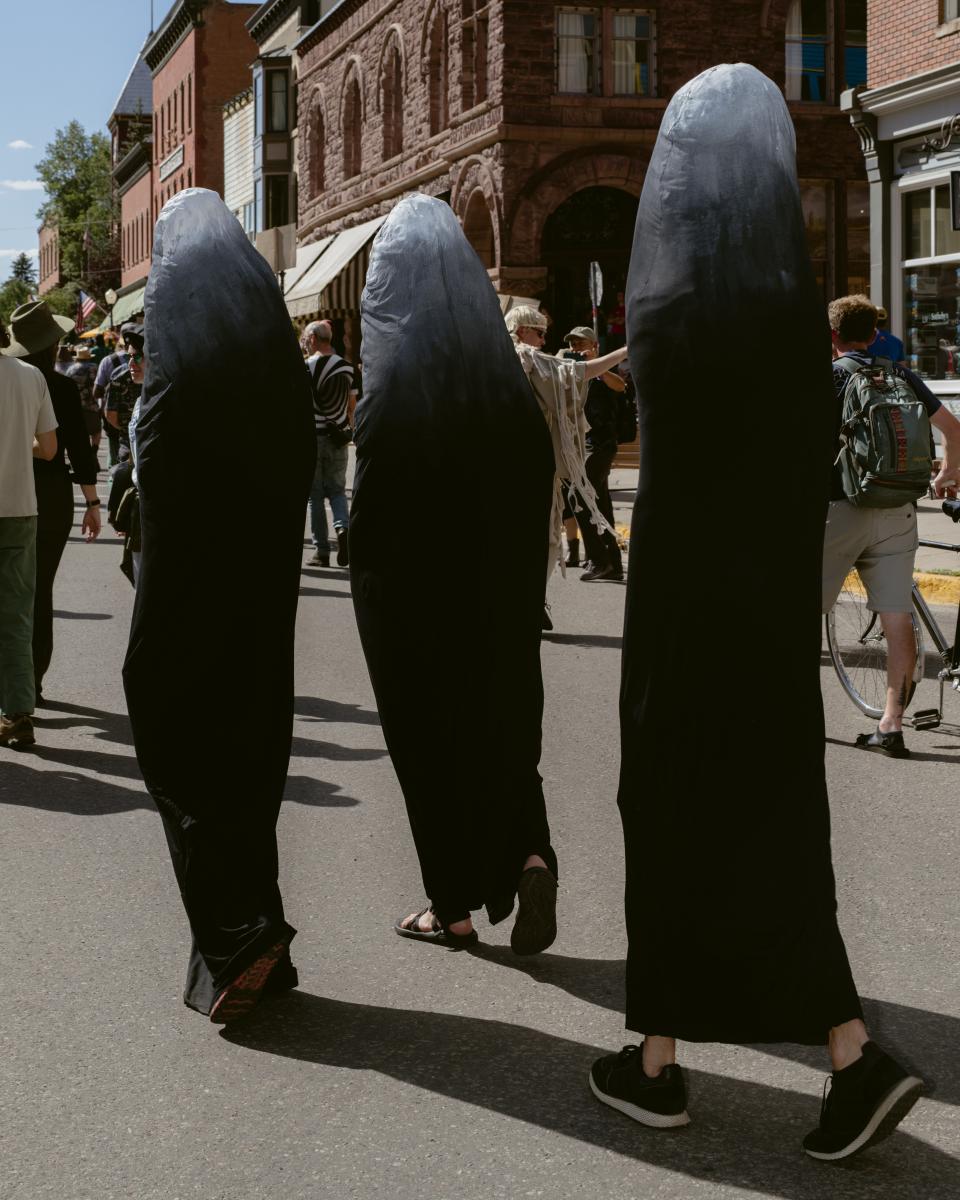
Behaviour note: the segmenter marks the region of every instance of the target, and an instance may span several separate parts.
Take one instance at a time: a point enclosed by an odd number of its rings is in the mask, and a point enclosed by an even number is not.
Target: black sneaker
[[[681,1068],[676,1065],[665,1066],[657,1077],[651,1078],[644,1074],[642,1064],[642,1048],[635,1045],[627,1045],[619,1054],[606,1056],[596,1060],[591,1069],[589,1079],[590,1088],[597,1099],[646,1126],[661,1129],[685,1126],[691,1122],[686,1110],[686,1092]]]
[[[347,567],[349,564],[348,531],[344,529],[337,531],[337,565],[341,567]]]
[[[827,1083],[831,1085],[829,1091],[825,1088],[819,1127],[804,1139],[803,1148],[808,1155],[820,1160],[835,1161],[849,1157],[890,1135],[916,1102],[923,1084],[919,1078],[911,1076],[872,1041],[864,1045],[862,1058],[842,1070],[833,1072]]]
[[[328,554],[322,554],[316,551],[307,561],[306,565],[312,567],[329,567],[330,563]]]
[[[581,577],[581,582],[604,581],[622,581],[623,577],[623,572],[609,565],[603,566],[591,566],[590,570],[585,570]]]

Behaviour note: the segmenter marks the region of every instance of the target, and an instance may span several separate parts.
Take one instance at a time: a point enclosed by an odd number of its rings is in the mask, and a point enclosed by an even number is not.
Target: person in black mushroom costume
[[[538,770],[543,699],[539,652],[544,595],[544,560],[552,503],[554,463],[548,430],[513,349],[490,280],[448,205],[418,194],[395,206],[374,243],[362,301],[364,389],[356,420],[357,465],[350,524],[350,568],[358,627],[389,751],[403,791],[429,906],[394,923],[399,935],[461,949],[478,941],[470,913],[485,906],[492,924],[507,918],[520,896],[510,945],[522,955],[545,949],[556,936],[557,867]],[[483,571],[463,533],[488,520],[490,499],[503,479],[511,480],[509,534],[497,572]],[[446,548],[436,570],[410,570],[405,542],[396,537],[396,503],[400,494],[430,530],[431,543]]]
[[[806,1153],[823,1160],[845,1159],[887,1131],[913,1103],[922,1084],[869,1040],[837,921],[820,692],[820,563],[835,417],[826,313],[809,264],[797,183],[793,126],[780,90],[756,69],[742,64],[712,68],[677,92],[665,114],[641,198],[627,288],[630,359],[639,397],[641,465],[631,534],[620,709],[622,738],[619,798],[626,849],[627,1028],[645,1034],[644,1044],[597,1060],[589,1076],[598,1099],[653,1128],[687,1124],[684,1080],[675,1060],[675,1041],[828,1043],[834,1074],[819,1126],[803,1141]],[[777,647],[777,684],[791,699],[789,719],[759,695],[756,672],[737,654],[718,660],[722,707],[689,708],[689,680],[703,670],[703,594],[674,595],[666,608],[654,566],[673,558],[678,535],[713,525],[700,544],[699,568],[710,581],[710,627],[734,638],[749,612],[752,645]],[[692,438],[705,457],[691,468],[709,488],[676,489],[676,449]],[[776,574],[777,603],[747,606],[754,588]],[[750,342],[760,351],[748,361],[729,362],[724,348]],[[777,431],[790,433],[778,450]]]
[[[145,303],[146,367],[136,436],[142,534],[141,570],[123,676],[140,768],[160,812],[193,938],[184,1000],[220,1024],[245,1015],[265,990],[296,986],[288,950],[295,931],[285,918],[278,880],[276,826],[289,759],[292,729],[294,628],[298,598],[304,509],[313,472],[315,451],[309,380],[275,278],[217,194],[194,188],[171,198],[159,216]],[[244,497],[243,520],[219,522],[217,547],[210,547],[209,520],[219,493],[216,484],[200,487],[195,449],[197,428],[207,429],[232,494]],[[270,396],[271,430],[280,451],[262,452],[263,397]],[[201,718],[186,706],[197,693],[204,697]],[[229,579],[223,572],[224,556],[232,563]]]

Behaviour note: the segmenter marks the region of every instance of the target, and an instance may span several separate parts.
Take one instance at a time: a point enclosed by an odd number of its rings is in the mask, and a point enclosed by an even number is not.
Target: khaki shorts
[[[874,612],[907,613],[912,611],[911,593],[914,562],[918,541],[916,512],[912,504],[885,509],[855,507],[845,500],[830,502],[824,540],[822,590],[822,611],[826,614],[836,601],[848,573],[856,567],[867,593],[867,607]]]

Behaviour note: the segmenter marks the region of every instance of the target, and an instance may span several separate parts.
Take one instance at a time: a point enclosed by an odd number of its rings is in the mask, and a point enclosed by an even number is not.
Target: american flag
[[[84,329],[86,320],[98,306],[94,299],[81,290],[78,296],[78,304],[76,326],[76,331],[81,334]]]

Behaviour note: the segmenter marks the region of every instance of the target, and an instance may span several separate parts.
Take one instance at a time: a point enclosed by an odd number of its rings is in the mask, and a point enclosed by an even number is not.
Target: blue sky
[[[44,197],[37,186],[35,165],[57,130],[77,118],[88,132],[106,129],[106,121],[150,27],[150,0],[91,0],[80,6],[73,0],[43,0],[40,4],[4,2],[0,38],[0,282],[8,277],[12,254],[24,250],[36,254],[38,224],[35,214]],[[154,0],[155,25],[159,25],[168,8],[170,0]]]

